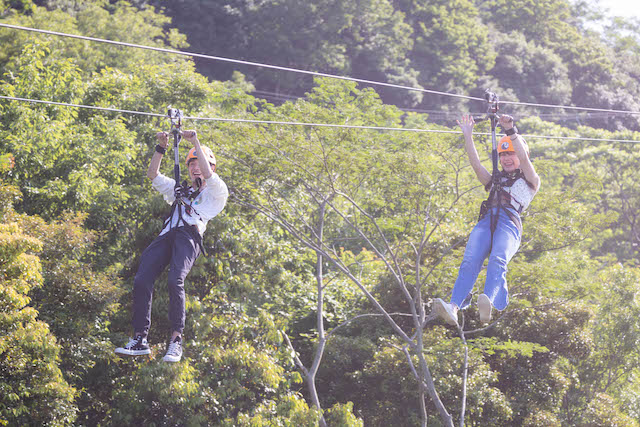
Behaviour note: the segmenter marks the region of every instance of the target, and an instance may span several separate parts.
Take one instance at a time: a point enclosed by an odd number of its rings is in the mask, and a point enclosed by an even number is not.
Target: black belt
[[[510,208],[516,209],[511,205],[506,205],[502,204],[501,207],[507,214],[510,219],[516,226],[522,235],[522,222],[520,216],[521,210],[516,210],[517,214],[514,213]],[[490,210],[498,207],[498,204],[492,204],[492,206],[489,206],[488,199],[482,202],[479,216],[478,221],[482,220]],[[520,204],[521,208],[523,206]]]

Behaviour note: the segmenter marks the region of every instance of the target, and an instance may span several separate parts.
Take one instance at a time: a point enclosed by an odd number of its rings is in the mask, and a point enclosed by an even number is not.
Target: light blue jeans
[[[521,241],[520,231],[506,213],[505,208],[501,207],[496,228],[493,239],[493,246],[491,246],[491,232],[490,227],[491,213],[487,213],[476,225],[470,234],[456,282],[452,291],[451,302],[464,309],[471,303],[471,292],[485,259],[489,256],[484,292],[497,310],[504,310],[508,304],[508,292],[506,276],[507,270],[507,265],[518,249]],[[493,208],[494,215],[498,208]]]

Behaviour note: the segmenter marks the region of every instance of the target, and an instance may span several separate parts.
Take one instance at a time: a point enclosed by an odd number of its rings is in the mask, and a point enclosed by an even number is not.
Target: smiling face
[[[499,159],[502,167],[504,171],[509,173],[513,172],[520,167],[520,161],[517,155],[514,151],[504,151],[499,154]]]
[[[200,178],[202,185],[205,183],[204,178],[202,175],[198,161],[195,159],[193,159],[189,161],[188,165],[188,169],[191,182],[192,182],[192,185],[195,189],[196,179]]]
[[[196,179],[200,178],[201,182],[201,189],[206,185],[206,182],[197,159],[194,158],[189,161],[187,165],[192,187],[196,189]],[[212,172],[215,172],[216,168],[216,164],[210,164]]]

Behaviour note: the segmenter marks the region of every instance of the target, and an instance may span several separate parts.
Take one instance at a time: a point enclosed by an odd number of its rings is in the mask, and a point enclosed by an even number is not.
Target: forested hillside
[[[525,0],[368,0],[354,1],[316,0],[305,2],[294,0],[256,2],[244,0],[213,2],[198,0],[167,2],[163,0],[141,0],[135,4],[163,7],[179,29],[188,36],[192,51],[263,63],[318,71],[480,97],[485,88],[490,87],[507,99],[532,103],[572,105],[636,111],[640,108],[639,65],[637,60],[640,23],[630,20],[607,21],[597,6],[586,1],[550,0],[539,1]],[[256,82],[257,94],[275,101],[302,95],[314,85],[309,77],[268,70],[196,59],[198,71],[214,79],[228,80],[234,70],[241,70]],[[570,127],[582,124],[615,130],[624,126],[638,130],[638,116],[617,116],[597,114],[576,114],[570,111],[529,108],[521,112],[529,115],[537,112]],[[387,89],[379,91],[384,101],[401,107],[429,111],[465,111],[472,106],[456,104],[453,99]],[[456,114],[432,114],[433,118],[453,124]],[[604,36],[592,29],[598,24],[604,29]]]
[[[434,297],[448,298],[485,192],[469,165],[455,121],[461,112],[483,115],[484,102],[238,65],[0,27],[0,365],[0,425],[378,426],[455,425],[482,426],[638,426],[640,422],[640,151],[640,22],[622,19],[608,23],[586,2],[512,0],[227,1],[64,1],[0,0],[0,23],[247,60],[478,97],[489,87],[504,100],[631,111],[614,113],[503,104],[500,111],[514,115],[522,134],[549,136],[528,139],[532,159],[543,185],[524,217],[523,245],[509,265],[510,306],[487,326],[480,323],[475,305],[465,312],[461,331],[429,315]],[[204,239],[207,255],[200,257],[186,280],[187,306],[184,359],[175,365],[161,362],[169,332],[166,271],[156,283],[150,340],[154,357],[134,360],[115,357],[114,349],[130,337],[131,295],[140,254],[161,230],[168,207],[144,176],[156,143],[155,132],[169,129],[168,120],[134,112],[164,114],[170,104],[192,117],[257,121],[185,120],[218,157],[217,171],[232,192],[224,212],[209,223]],[[268,124],[275,121],[400,128],[406,131]],[[491,138],[480,134],[474,140],[484,162],[490,168]],[[161,170],[171,177],[173,153],[168,153]],[[132,113],[74,107],[62,104],[103,107]],[[475,126],[478,133],[490,131],[486,120]],[[39,104],[18,98],[61,103]]]

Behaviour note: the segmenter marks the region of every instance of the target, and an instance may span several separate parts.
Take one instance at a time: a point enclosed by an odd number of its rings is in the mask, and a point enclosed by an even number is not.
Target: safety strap
[[[193,206],[193,202],[199,195],[201,191],[200,189],[192,191],[186,180],[182,182],[182,186],[176,186],[176,197],[171,207],[170,213],[164,222],[162,230],[169,226],[168,232],[183,226],[189,230],[193,227],[194,229],[192,233],[202,252],[206,255],[206,251],[203,244],[202,238],[196,226],[187,223],[183,216],[183,212],[190,216],[194,214],[199,217],[200,216]],[[177,218],[175,226],[172,223],[172,219],[175,214],[177,210]],[[186,200],[189,200],[189,204],[186,203],[185,198],[186,193]]]
[[[519,216],[524,209],[524,206],[512,197],[504,188],[513,186],[518,179],[524,179],[530,187],[531,185],[519,168],[512,174],[500,170],[499,184],[495,186],[492,182],[486,186],[491,186],[489,197],[482,203],[478,220],[480,220],[489,212],[491,208],[499,207],[503,208],[510,207],[518,214],[516,216],[511,209],[505,209],[505,211],[514,224],[522,231],[522,223]]]

